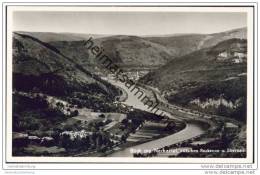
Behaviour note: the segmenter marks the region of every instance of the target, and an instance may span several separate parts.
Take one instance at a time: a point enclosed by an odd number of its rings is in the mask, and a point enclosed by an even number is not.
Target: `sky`
[[[77,33],[96,34],[119,35],[164,35],[180,33],[200,33],[204,34],[215,33],[237,28],[244,27],[247,25],[246,13],[232,12],[233,13],[221,12],[56,12],[43,12],[37,11],[33,12],[27,11],[17,11],[13,13],[13,31],[20,31],[43,32],[62,32]]]

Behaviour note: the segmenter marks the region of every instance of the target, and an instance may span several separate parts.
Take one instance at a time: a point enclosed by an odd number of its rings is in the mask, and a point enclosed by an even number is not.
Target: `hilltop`
[[[123,66],[140,66],[147,67],[156,66],[161,66],[178,57],[183,56],[200,49],[210,47],[217,44],[217,43],[228,39],[235,38],[246,39],[247,28],[241,28],[224,32],[212,34],[188,34],[160,36],[152,36],[148,37],[138,36],[121,35],[107,36],[86,34],[58,33],[21,32],[45,42],[49,43],[68,55],[69,57],[77,59],[81,63],[88,67],[88,69],[95,67],[95,62],[93,57],[89,56],[89,52],[84,47],[84,41],[85,41],[92,37],[95,44],[103,48],[105,54],[117,63]]]

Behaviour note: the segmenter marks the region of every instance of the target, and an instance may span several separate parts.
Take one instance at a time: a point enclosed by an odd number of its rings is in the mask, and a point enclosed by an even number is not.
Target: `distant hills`
[[[86,34],[56,33],[27,32],[19,32],[33,37],[50,44],[60,49],[61,49],[72,57],[74,57],[85,62],[87,53],[84,49],[83,40],[87,40],[92,37],[96,45],[103,47],[105,54],[122,66],[161,66],[165,64],[169,61],[176,58],[190,53],[199,49],[209,47],[214,45],[221,41],[233,38],[246,38],[247,28],[241,28],[224,32],[212,34],[185,34],[181,35],[159,36],[151,37],[131,36],[123,35],[107,36]],[[88,62],[94,59],[90,56]]]
[[[86,34],[76,33],[63,33],[45,32],[32,32],[20,31],[16,31],[16,33],[25,34],[25,35],[29,35],[40,40],[44,42],[61,41],[76,41],[85,40],[91,37],[95,38],[104,37],[107,35]]]
[[[76,89],[82,91],[92,93],[93,89],[97,93],[101,93],[108,99],[114,98],[117,94],[117,90],[113,86],[102,80],[96,75],[102,72],[97,63],[94,57],[84,45],[85,41],[92,37],[95,44],[103,48],[104,53],[117,64],[123,67],[160,67],[141,78],[140,82],[160,89],[168,100],[171,103],[194,108],[198,108],[207,112],[232,116],[234,117],[240,111],[239,119],[244,120],[245,118],[246,93],[247,51],[247,28],[240,28],[223,32],[211,34],[192,34],[161,36],[148,36],[144,37],[136,36],[117,35],[113,36],[106,36],[83,34],[61,33],[21,32],[13,32],[13,65],[14,87],[21,90],[31,90],[36,89],[50,93],[60,93],[65,94]],[[224,108],[219,111],[222,101],[225,103]]]
[[[209,34],[186,34],[160,37],[159,36],[155,37],[148,37],[144,39],[160,44],[172,51],[173,55],[173,57],[179,57],[200,49],[210,47],[215,45],[219,42],[229,39],[235,38],[246,39],[247,37],[247,28],[238,28],[240,29],[236,29],[223,32],[219,33]]]

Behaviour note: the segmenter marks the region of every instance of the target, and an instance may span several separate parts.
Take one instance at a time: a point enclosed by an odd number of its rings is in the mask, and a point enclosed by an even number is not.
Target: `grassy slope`
[[[162,90],[167,90],[167,88],[177,90],[186,86],[198,83],[202,83],[206,82],[223,80],[229,77],[235,76],[238,74],[246,71],[246,64],[233,64],[229,62],[221,62],[216,60],[217,55],[230,43],[226,44],[227,41],[223,42],[216,47],[208,48],[193,52],[192,53],[175,59],[170,62],[162,67],[150,73],[143,77],[141,81],[151,85],[159,87]],[[221,45],[225,45],[224,47]]]
[[[155,43],[146,40],[139,37],[131,36],[112,36],[103,38],[93,39],[94,44],[104,49],[103,53],[110,58],[113,62],[121,65],[136,66],[140,66],[142,65],[147,66],[151,66],[162,65],[171,59],[171,52],[165,47]],[[94,56],[84,45],[82,41],[71,41],[67,42],[61,41],[57,41],[55,42],[49,42],[53,45],[58,48],[71,57],[80,60],[84,66],[94,67],[92,65],[101,64],[96,62]]]
[[[46,88],[54,87],[56,92],[62,91],[71,90],[83,90],[88,91],[91,87],[95,86],[98,93],[102,93],[106,95],[113,96],[117,95],[117,90],[111,85],[105,82],[98,77],[94,75],[82,66],[75,60],[69,57],[64,55],[60,50],[53,46],[47,43],[41,41],[33,37],[26,35],[15,33],[13,41],[13,60],[14,88],[23,88],[25,87],[33,89],[35,85],[39,90],[46,90]]]
[[[198,98],[202,99],[213,98],[218,98],[224,94],[225,99],[233,102],[240,98],[246,98],[246,78],[240,77],[238,75],[246,72],[246,63],[236,64],[229,61],[224,62],[216,60],[217,55],[223,51],[228,50],[236,49],[246,52],[246,40],[234,39],[230,39],[222,42],[212,47],[199,50],[185,56],[174,59],[170,63],[147,75],[141,79],[141,82],[153,86],[157,87],[161,90],[168,93],[168,100],[172,103],[178,104],[186,106],[194,99]],[[245,118],[245,112],[243,116],[239,116],[243,121]],[[243,110],[244,106],[243,106],[237,110]]]

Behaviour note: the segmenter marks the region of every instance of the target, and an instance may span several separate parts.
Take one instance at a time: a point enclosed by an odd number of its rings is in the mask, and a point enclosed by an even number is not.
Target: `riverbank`
[[[157,149],[190,139],[198,136],[202,134],[206,131],[206,129],[202,127],[201,123],[189,121],[191,123],[187,123],[185,128],[176,133],[172,134],[168,136],[153,140],[149,142],[144,143],[133,146],[134,145],[127,145],[131,147],[129,147],[125,148],[120,151],[117,151],[107,156],[112,157],[132,157],[133,155],[130,150],[136,149],[147,150]],[[109,79],[111,80],[106,80],[108,81],[115,86],[123,88],[128,94],[128,98],[124,103],[135,108],[136,108],[150,112],[151,112],[148,108],[148,107],[143,104],[130,90],[126,88],[124,84],[118,81],[113,80]],[[171,119],[176,120],[176,119],[180,121],[180,120],[179,116],[174,115],[168,111],[163,110],[159,109],[162,111]],[[181,121],[191,120],[195,121],[196,119],[191,117],[187,117],[185,118],[181,118]],[[151,92],[146,94],[154,94],[154,91],[149,91]],[[147,89],[143,89],[146,90],[147,92]],[[156,97],[151,97],[154,98]]]
[[[134,142],[128,141],[124,143],[122,142],[118,143],[118,145],[113,147],[114,148],[105,152],[100,152],[86,153],[87,154],[82,153],[77,155],[83,157],[83,156],[92,157],[131,157],[133,156],[131,152],[129,150],[129,154],[124,155],[124,154],[117,156],[121,152],[124,151],[128,152],[129,149],[134,149],[133,147],[144,144],[150,144],[148,143],[155,141],[153,140],[158,140],[169,136],[177,133],[186,128],[186,125],[181,125],[181,126],[176,127],[174,132],[165,133],[161,133],[151,138],[143,139],[140,141]],[[115,154],[116,156],[112,156]],[[137,130],[140,131],[141,129]]]

